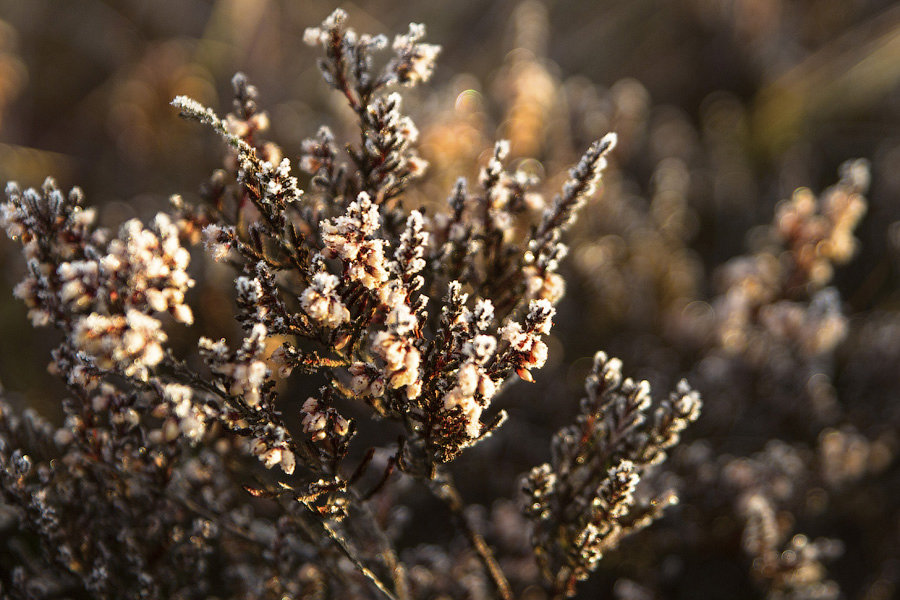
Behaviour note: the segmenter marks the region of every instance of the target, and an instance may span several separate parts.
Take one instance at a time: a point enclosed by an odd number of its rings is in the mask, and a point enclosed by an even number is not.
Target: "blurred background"
[[[422,153],[432,165],[428,177],[407,202],[437,207],[459,175],[475,176],[497,138],[511,139],[513,164],[542,176],[553,191],[588,143],[613,129],[621,137],[603,192],[588,208],[575,232],[566,272],[570,285],[551,344],[551,360],[534,387],[516,386],[501,402],[515,417],[491,442],[488,450],[506,462],[490,489],[468,489],[470,496],[488,502],[515,489],[515,475],[550,454],[546,444],[517,445],[524,436],[547,440],[554,429],[571,420],[592,353],[599,347],[625,360],[627,372],[650,380],[659,395],[684,375],[704,391],[707,413],[694,435],[693,458],[684,458],[684,482],[700,485],[690,461],[769,452],[777,439],[814,462],[829,432],[850,430],[871,445],[853,482],[870,481],[869,487],[841,488],[828,508],[810,508],[807,490],[788,512],[813,533],[843,538],[847,548],[831,575],[851,598],[891,598],[900,575],[896,453],[900,385],[896,372],[898,317],[900,189],[900,4],[885,0],[526,0],[341,2],[357,31],[401,33],[411,21],[427,24],[427,41],[444,47],[432,82],[406,95],[405,108],[420,127]],[[218,138],[181,119],[168,102],[184,93],[224,114],[231,108],[231,75],[242,70],[256,86],[272,122],[270,137],[292,157],[323,122],[347,138],[353,118],[320,79],[313,49],[302,44],[303,29],[317,25],[338,5],[314,0],[117,0],[0,0],[0,180],[38,186],[50,174],[64,187],[81,186],[107,226],[156,213],[175,192],[191,199],[225,154]],[[804,396],[814,378],[806,371],[780,386],[767,386],[773,367],[746,356],[724,358],[711,348],[709,325],[723,263],[757,249],[777,203],[805,185],[817,193],[836,181],[840,163],[864,157],[872,164],[868,212],[857,231],[859,253],[834,279],[852,330],[847,344],[827,360],[834,411],[811,407]],[[655,560],[660,574],[641,588],[615,586],[620,597],[758,597],[765,588],[749,585],[752,570],[740,551],[741,521],[696,489],[686,495],[681,524],[662,524],[657,549],[644,557],[636,546],[608,569],[633,569],[636,578]],[[12,243],[0,242],[0,383],[51,418],[65,390],[45,372],[54,333],[32,330],[11,291],[24,269]],[[194,268],[201,283],[193,297],[202,333],[230,327],[230,275],[209,265],[195,253]],[[459,468],[481,480],[492,463],[467,455]],[[614,586],[612,575],[595,585]]]

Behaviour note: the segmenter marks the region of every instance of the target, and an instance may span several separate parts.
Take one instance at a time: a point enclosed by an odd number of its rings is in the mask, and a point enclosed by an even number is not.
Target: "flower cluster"
[[[30,309],[30,317],[35,325],[53,324],[67,332],[73,349],[102,369],[114,369],[146,381],[149,369],[159,364],[163,357],[162,345],[167,338],[160,321],[153,314],[170,313],[179,323],[192,324],[194,315],[185,301],[185,293],[194,283],[186,271],[190,258],[188,251],[181,246],[177,227],[166,214],[156,215],[152,228],[145,228],[138,220],[130,220],[121,227],[118,237],[111,240],[108,231],[93,228],[94,210],[82,210],[83,195],[76,189],[66,198],[49,178],[41,191],[27,190],[23,193],[12,184],[7,189],[8,201],[2,205],[3,224],[10,236],[21,240],[29,263],[29,273],[14,292]]]
[[[319,187],[335,191],[347,185],[355,192],[366,191],[378,205],[391,200],[401,194],[411,180],[422,176],[427,164],[412,148],[419,133],[410,118],[401,114],[401,96],[397,93],[383,94],[384,88],[397,83],[412,87],[430,78],[439,50],[438,46],[420,43],[426,32],[422,24],[410,24],[409,34],[396,36],[393,46],[394,56],[379,73],[373,68],[373,55],[387,48],[387,38],[383,36],[358,35],[353,29],[344,27],[348,15],[338,8],[318,27],[305,29],[303,39],[309,45],[323,47],[326,57],[318,63],[327,84],[342,93],[358,116],[363,141],[359,147],[351,148],[350,155],[358,170],[346,180],[347,171],[336,167],[332,133],[326,128],[321,129],[316,137],[304,142],[301,168],[317,176]]]
[[[247,406],[254,407],[260,404],[262,388],[270,374],[267,365],[261,358],[264,351],[267,332],[263,325],[256,324],[237,352],[230,352],[224,340],[214,341],[206,337],[199,339],[199,348],[205,361],[213,372],[224,377],[228,384],[227,389],[229,394],[240,398]]]
[[[606,552],[616,546],[622,537],[643,528],[660,515],[663,508],[675,501],[672,492],[640,501],[635,495],[636,486],[645,473],[666,458],[667,450],[676,444],[686,426],[698,418],[701,405],[699,394],[682,381],[668,399],[658,403],[653,411],[649,383],[623,379],[621,361],[600,352],[595,356],[592,371],[586,382],[586,393],[575,425],[560,430],[553,440],[553,460],[532,470],[523,481],[524,511],[534,526],[532,541],[543,572],[557,594],[573,595],[576,582],[586,578]]]
[[[324,271],[320,271],[313,274],[311,283],[303,292],[300,298],[300,304],[306,314],[315,322],[333,329],[350,320],[350,313],[336,292],[339,282],[338,277]]]
[[[853,231],[867,208],[863,194],[868,186],[868,167],[864,161],[851,161],[842,166],[840,182],[823,193],[821,201],[817,201],[809,189],[798,189],[791,199],[779,205],[770,233],[774,243],[752,256],[736,259],[725,267],[723,275],[724,291],[718,300],[717,312],[720,316],[717,328],[720,342],[727,351],[764,355],[768,340],[799,340],[800,352],[812,356],[830,352],[845,337],[846,323],[841,311],[839,294],[834,290],[826,287],[832,279],[833,265],[845,263],[853,256],[855,245]]]
[[[342,259],[349,279],[361,283],[365,288],[373,290],[378,288],[389,278],[384,253],[384,239],[370,239],[381,227],[381,219],[377,206],[372,202],[367,193],[362,192],[357,199],[348,205],[346,214],[326,222],[322,224],[322,239],[330,256]]]

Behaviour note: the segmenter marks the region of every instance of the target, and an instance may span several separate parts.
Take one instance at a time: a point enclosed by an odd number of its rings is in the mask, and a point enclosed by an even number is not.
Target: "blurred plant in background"
[[[475,183],[494,154],[494,139],[509,139],[503,188],[542,179],[541,189],[560,189],[584,148],[610,130],[619,134],[599,193],[568,232],[569,257],[534,292],[555,296],[567,284],[546,343],[549,358],[532,385],[519,384],[494,399],[490,410],[506,410],[511,417],[491,438],[460,454],[450,467],[461,496],[471,500],[465,520],[492,550],[518,596],[541,598],[540,569],[578,571],[558,549],[544,548],[543,564],[532,559],[532,546],[588,530],[552,528],[554,499],[532,530],[513,495],[523,473],[540,463],[562,470],[567,456],[521,440],[544,439],[595,409],[571,403],[586,377],[597,380],[593,351],[601,347],[657,389],[673,388],[683,376],[704,395],[704,413],[664,469],[652,471],[637,490],[640,502],[665,501],[673,488],[681,501],[650,527],[606,553],[610,530],[589,539],[604,555],[594,576],[579,589],[583,597],[893,597],[900,578],[900,511],[898,507],[898,258],[900,254],[898,53],[900,15],[892,2],[871,0],[757,1],[711,0],[569,3],[527,1],[420,3],[413,7],[378,0],[348,7],[359,30],[405,31],[409,20],[428,23],[429,38],[444,48],[430,85],[404,90],[403,110],[415,119],[425,176],[402,193],[402,204],[437,220],[460,175]],[[2,179],[38,186],[47,173],[85,188],[102,224],[117,226],[136,216],[147,224],[175,192],[193,207],[228,190],[224,173],[212,176],[198,195],[185,193],[222,163],[216,141],[173,115],[168,104],[175,95],[187,95],[207,106],[224,106],[232,73],[244,70],[260,90],[272,127],[265,133],[295,165],[317,147],[315,133],[324,122],[336,140],[358,140],[358,118],[322,86],[302,32],[334,8],[324,3],[222,1],[145,3],[0,2],[3,30],[0,141]],[[421,597],[497,595],[477,553],[463,551],[439,503],[396,474],[368,503],[390,539],[411,551],[398,555]],[[0,375],[16,413],[28,405],[60,424],[62,388],[43,372],[47,354],[60,340],[34,336],[11,289],[25,274],[11,244],[2,243],[4,300],[0,301],[0,325],[11,343],[0,344]],[[198,335],[241,341],[232,316],[234,270],[194,255],[188,301],[195,309],[191,329],[165,328],[172,351],[185,357]],[[221,498],[179,511],[173,548],[203,536],[186,515],[205,506],[207,519],[246,507],[245,494],[233,483],[217,488],[236,466],[204,453],[176,486],[182,498]],[[305,593],[327,589],[326,579],[281,541],[279,548],[234,575],[246,583],[296,568]],[[277,515],[260,499],[206,565],[218,565],[244,553],[254,529]],[[310,404],[297,425],[314,432],[365,416],[358,406],[339,406],[342,417]],[[40,573],[27,537],[9,536],[0,564],[23,564],[16,577]],[[327,278],[320,277],[304,302],[315,313],[343,320]],[[319,384],[297,376],[275,384],[281,398],[317,397]],[[276,540],[298,540],[307,534],[282,521],[259,530]],[[396,443],[363,428],[353,442],[362,447]],[[560,489],[535,472],[529,477],[528,494]],[[522,195],[522,216],[541,214],[534,188]],[[376,452],[370,472],[388,469],[392,452]],[[373,373],[359,367],[352,380],[371,391]],[[290,422],[305,403],[278,405]],[[469,250],[488,257],[491,247],[478,240]],[[515,236],[528,235],[527,221],[510,227]],[[137,399],[111,403],[124,415]],[[313,177],[299,173],[298,187],[309,190]],[[286,340],[279,338],[260,351],[266,357]],[[631,467],[619,467],[624,490]],[[0,575],[7,590],[14,573]]]

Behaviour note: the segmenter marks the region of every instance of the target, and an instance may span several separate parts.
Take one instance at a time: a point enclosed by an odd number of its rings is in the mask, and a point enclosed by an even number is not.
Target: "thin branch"
[[[339,533],[332,528],[325,520],[319,520],[323,529],[328,536],[345,556],[353,563],[356,568],[376,586],[385,596],[391,600],[400,600],[375,573],[364,564],[356,555]],[[309,510],[315,514],[317,514],[313,506],[306,505]]]
[[[363,525],[367,532],[373,535],[379,547],[379,555],[389,571],[394,582],[395,593],[402,600],[409,600],[409,586],[405,567],[397,555],[391,542],[367,504],[363,501],[355,490],[351,489],[351,493],[356,501],[356,517],[364,521]]]
[[[491,549],[465,513],[465,504],[449,473],[438,471],[437,477],[429,482],[429,488],[436,497],[443,501],[452,514],[455,523],[466,536],[473,548],[479,556],[484,566],[494,583],[502,600],[512,600],[513,596],[510,585]]]

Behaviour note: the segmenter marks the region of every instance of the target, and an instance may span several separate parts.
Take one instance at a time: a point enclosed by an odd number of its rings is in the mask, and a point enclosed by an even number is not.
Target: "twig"
[[[388,537],[367,504],[363,501],[355,490],[351,489],[351,493],[356,501],[357,509],[356,516],[364,521],[363,525],[368,533],[372,534],[379,547],[379,555],[388,569],[394,582],[395,594],[402,600],[409,600],[409,587],[405,567],[398,557]]]
[[[465,513],[465,504],[448,473],[438,471],[437,477],[429,482],[429,488],[436,497],[443,501],[450,511],[456,524],[466,536],[474,549],[479,556],[496,587],[500,596],[504,600],[512,600],[513,596],[510,585],[498,563],[491,549],[482,536],[475,528]]]
[[[354,565],[362,574],[366,577],[387,597],[391,600],[399,600],[383,581],[381,581],[376,574],[363,563],[350,548],[346,541],[324,520],[319,520],[323,529],[329,537],[339,549]],[[317,514],[314,507],[307,505],[308,509],[315,514]]]

